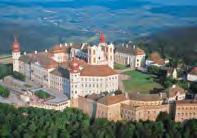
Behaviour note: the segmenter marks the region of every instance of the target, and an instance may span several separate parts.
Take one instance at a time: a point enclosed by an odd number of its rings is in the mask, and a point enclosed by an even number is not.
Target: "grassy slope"
[[[130,76],[130,79],[128,80],[124,80],[123,83],[127,92],[135,92],[150,93],[148,92],[154,88],[161,88],[161,85],[157,83],[156,84],[153,80],[153,76],[136,71],[127,71],[129,72],[125,72],[125,74]]]

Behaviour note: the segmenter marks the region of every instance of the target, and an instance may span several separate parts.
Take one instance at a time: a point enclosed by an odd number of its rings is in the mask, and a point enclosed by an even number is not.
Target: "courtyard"
[[[148,93],[155,88],[162,88],[162,86],[154,81],[154,76],[149,74],[146,74],[138,71],[132,70],[134,71],[128,71],[123,73],[123,74],[128,76],[129,77],[125,80],[123,80],[123,82],[124,88],[126,92],[135,92]]]

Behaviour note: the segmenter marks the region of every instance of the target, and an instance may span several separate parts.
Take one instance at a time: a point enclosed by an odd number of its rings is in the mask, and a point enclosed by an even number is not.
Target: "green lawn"
[[[130,76],[130,79],[128,80],[123,80],[123,83],[126,91],[129,92],[135,92],[150,93],[148,92],[154,88],[161,88],[163,87],[159,84],[155,82],[154,83],[153,77],[152,75],[146,74],[136,71],[129,71],[124,73],[125,74]]]
[[[123,70],[129,68],[124,65],[115,63],[114,66],[115,69],[118,70]]]
[[[46,92],[42,90],[39,90],[35,92],[35,95],[40,98],[43,99],[47,99],[51,97],[51,95]]]

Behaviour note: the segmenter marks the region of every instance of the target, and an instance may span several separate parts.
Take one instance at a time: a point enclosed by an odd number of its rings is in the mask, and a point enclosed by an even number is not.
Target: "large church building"
[[[12,47],[13,70],[24,74],[26,78],[44,87],[50,88],[55,90],[61,92],[65,93],[68,97],[72,98],[76,98],[79,96],[84,96],[89,95],[95,93],[99,94],[103,92],[113,92],[118,89],[118,73],[115,72],[114,67],[114,44],[107,44],[103,33],[101,33],[100,38],[99,44],[91,46],[87,44],[79,45],[67,44],[63,44],[57,45],[53,47],[42,52],[36,51],[32,53],[27,53],[21,54],[20,49],[20,44],[15,37]]]

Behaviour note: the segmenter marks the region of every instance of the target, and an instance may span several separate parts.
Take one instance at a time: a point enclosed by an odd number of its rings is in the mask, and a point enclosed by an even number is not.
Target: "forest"
[[[142,121],[138,122],[122,121],[115,122],[104,119],[91,119],[86,115],[79,110],[78,109],[70,108],[65,109],[63,112],[58,111],[41,109],[35,108],[15,108],[14,106],[5,104],[0,104],[0,137],[7,138],[42,138],[46,137],[51,138],[175,138],[197,138],[197,120],[189,120],[182,123],[176,123],[171,119],[167,113],[162,113],[158,116],[157,121],[153,122],[149,121],[144,122]]]

